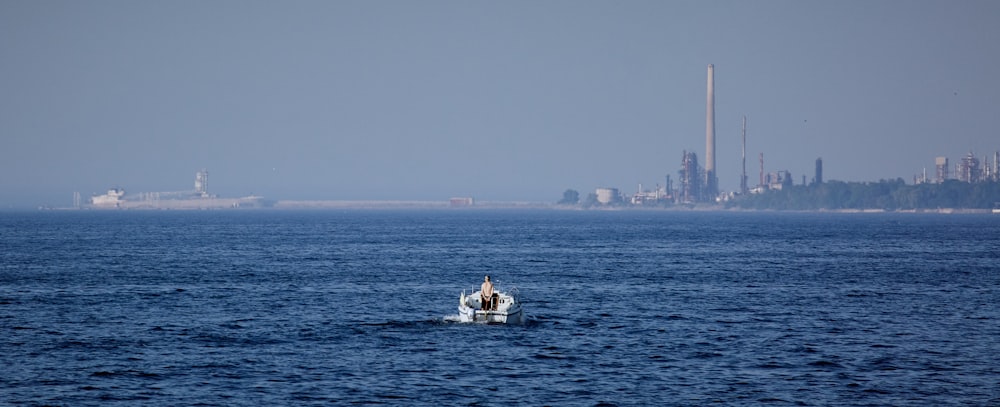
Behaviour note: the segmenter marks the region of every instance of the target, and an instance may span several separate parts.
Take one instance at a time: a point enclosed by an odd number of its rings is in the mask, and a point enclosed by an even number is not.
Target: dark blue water
[[[287,212],[277,211],[0,213],[0,403],[36,405],[305,405],[309,404],[474,405],[707,405],[1000,405],[1000,216],[974,215],[511,211],[371,211]],[[487,273],[502,286],[519,288],[530,320],[525,326],[466,325],[452,322],[460,291],[476,286]]]

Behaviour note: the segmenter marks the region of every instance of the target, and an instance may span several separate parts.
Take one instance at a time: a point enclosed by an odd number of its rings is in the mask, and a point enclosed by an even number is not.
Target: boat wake
[[[443,317],[443,321],[446,322],[462,322],[462,318],[461,315],[456,314],[454,315],[447,315]]]

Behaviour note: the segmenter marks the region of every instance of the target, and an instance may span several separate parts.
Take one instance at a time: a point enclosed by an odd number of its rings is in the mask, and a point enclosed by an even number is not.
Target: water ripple
[[[21,214],[0,219],[0,304],[0,399],[15,404],[94,405],[243,405],[251,404],[524,405],[1000,405],[1000,308],[1000,282],[995,253],[1000,253],[1000,219],[982,216],[752,214],[435,211],[263,212],[195,213],[89,213]],[[454,323],[458,292],[473,289],[484,273],[519,289],[530,313],[522,327]]]

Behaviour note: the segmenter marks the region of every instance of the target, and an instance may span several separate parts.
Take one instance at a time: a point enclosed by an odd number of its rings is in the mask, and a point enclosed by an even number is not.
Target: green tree
[[[578,191],[571,189],[567,189],[563,194],[563,198],[557,204],[566,205],[576,205],[579,201],[579,195]]]
[[[911,210],[916,209],[961,208],[987,209],[1000,202],[1000,182],[990,182],[968,183],[955,180],[949,180],[939,184],[906,185],[901,178],[890,180],[882,180],[870,183],[830,181],[818,186],[808,187],[796,186],[739,197],[733,203],[727,203],[728,207],[737,206],[742,208],[783,210],[856,209]]]

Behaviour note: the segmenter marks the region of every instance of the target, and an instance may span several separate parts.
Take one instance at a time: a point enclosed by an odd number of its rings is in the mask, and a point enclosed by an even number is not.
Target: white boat
[[[469,295],[466,295],[464,289],[460,296],[459,311],[459,322],[473,322],[507,324],[523,324],[526,320],[522,306],[517,297],[517,291],[515,289],[509,292],[505,292],[495,291],[495,305],[488,310],[484,310],[481,303],[481,295],[480,291],[476,291]]]

